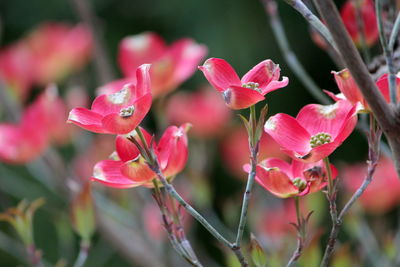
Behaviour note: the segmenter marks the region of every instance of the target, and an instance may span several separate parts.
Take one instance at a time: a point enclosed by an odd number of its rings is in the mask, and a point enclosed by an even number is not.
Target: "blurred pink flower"
[[[272,60],[264,60],[255,66],[240,79],[234,69],[225,60],[216,58],[210,58],[201,66],[199,68],[204,74],[206,78],[214,88],[222,94],[227,106],[233,109],[245,109],[265,99],[265,95],[270,92],[286,86],[289,81],[287,77],[283,77],[281,82],[277,80],[280,78],[280,70],[279,65],[275,64]]]
[[[67,24],[57,23],[47,23],[41,25],[28,36],[26,40],[28,46],[34,58],[35,65],[33,70],[35,74],[35,81],[40,85],[46,85],[51,82],[55,82],[65,77],[66,75],[79,69],[87,62],[91,53],[92,45],[92,38],[88,29],[83,25],[71,26]]]
[[[24,110],[20,122],[15,124],[7,123],[0,124],[0,160],[11,163],[15,163],[19,164],[31,161],[37,158],[47,147],[50,142],[63,143],[69,139],[70,132],[65,122],[67,113],[65,105],[61,98],[58,97],[57,89],[50,85],[44,92],[37,97],[35,101]]]
[[[225,163],[224,165],[230,170],[232,174],[239,178],[243,178],[243,171],[242,166],[249,162],[249,155],[250,155],[247,132],[244,127],[240,126],[230,130],[228,135],[222,139],[221,150],[222,158]],[[260,140],[259,149],[259,159],[262,160],[271,157],[278,158],[284,160],[288,160],[289,158],[286,154],[281,151],[279,146],[268,134],[264,132]]]
[[[165,95],[175,89],[193,74],[197,66],[207,52],[207,48],[203,45],[199,45],[192,40],[187,38],[181,39],[175,42],[168,48],[161,37],[154,33],[146,32],[141,34],[125,37],[121,42],[119,48],[118,62],[125,77],[129,78],[134,77],[136,68],[141,65],[147,63],[152,65],[150,71],[152,86],[152,93],[155,98],[161,95]]]
[[[375,44],[379,37],[377,22],[375,11],[374,2],[371,0],[347,0],[341,9],[340,13],[344,24],[352,39],[355,44],[359,47],[361,46],[361,34],[357,21],[357,16],[356,5],[358,5],[363,24],[364,31],[363,35],[367,46],[371,46]]]
[[[400,181],[398,178],[393,162],[389,157],[381,156],[371,183],[359,199],[360,203],[367,212],[378,214],[386,213],[395,207],[400,204]],[[367,172],[367,164],[361,163],[346,167],[343,170],[343,180],[345,185],[349,192],[353,193],[356,191],[363,181]]]
[[[25,100],[30,89],[33,83],[34,77],[33,71],[35,64],[32,54],[26,44],[22,42],[18,42],[0,50],[0,79],[4,86],[12,92],[13,92],[18,99]]]
[[[195,92],[179,92],[170,97],[166,109],[168,121],[173,124],[182,124],[188,121],[192,126],[190,133],[197,137],[204,138],[214,137],[222,133],[229,122],[231,117],[231,110],[226,107],[218,94],[207,88],[204,88]]]
[[[353,106],[350,102],[342,100],[330,105],[309,104],[301,109],[296,118],[294,118],[286,114],[280,113],[269,118],[265,125],[264,129],[282,148],[282,150],[295,160],[299,160],[305,162],[316,162],[328,156],[349,136],[356,126],[357,120],[356,106]]]

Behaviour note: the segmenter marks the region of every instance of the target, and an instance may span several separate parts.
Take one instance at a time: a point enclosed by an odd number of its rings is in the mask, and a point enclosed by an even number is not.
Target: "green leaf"
[[[253,262],[256,267],[262,267],[266,266],[267,262],[267,258],[265,253],[261,246],[253,234],[251,234],[250,243],[250,252],[251,258]]]

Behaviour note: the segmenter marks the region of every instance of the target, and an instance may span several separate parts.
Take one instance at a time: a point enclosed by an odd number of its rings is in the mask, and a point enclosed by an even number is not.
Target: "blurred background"
[[[264,59],[271,59],[281,67],[281,75],[289,77],[289,86],[266,95],[270,115],[281,112],[295,116],[303,105],[318,102],[305,88],[289,67],[279,49],[262,2],[243,0],[234,1],[220,0],[187,1],[177,0],[164,1],[96,0],[89,1],[71,0],[46,1],[2,0],[0,5],[0,60],[3,70],[0,116],[2,124],[19,122],[21,113],[39,98],[49,97],[48,110],[53,113],[50,123],[59,125],[52,140],[39,148],[40,136],[25,147],[33,154],[18,161],[10,161],[3,155],[0,164],[0,213],[15,206],[23,199],[31,201],[43,196],[45,203],[36,213],[33,225],[36,248],[42,251],[46,265],[71,266],[78,254],[80,238],[74,231],[71,221],[71,206],[85,181],[89,179],[93,165],[98,161],[106,158],[114,149],[114,137],[88,133],[73,125],[64,125],[70,109],[80,106],[90,106],[98,88],[108,82],[124,77],[117,59],[121,40],[127,36],[150,32],[157,33],[169,45],[181,38],[189,38],[207,47],[208,52],[197,64],[211,57],[223,58],[231,64],[240,76]],[[203,214],[229,237],[236,229],[246,175],[241,166],[248,161],[246,134],[237,114],[247,115],[247,111],[233,112],[225,107],[220,96],[211,94],[213,105],[204,109],[203,116],[210,121],[198,121],[188,116],[194,126],[189,135],[189,161],[185,169],[174,182],[179,191]],[[92,240],[91,249],[85,266],[186,266],[185,262],[174,252],[162,228],[159,212],[148,188],[114,189],[95,183],[91,187],[96,209],[97,230]],[[391,162],[382,172],[390,181],[379,185],[377,192],[386,191],[388,185],[397,190],[387,190],[390,199],[385,202],[374,191],[366,201],[379,202],[371,211],[367,205],[356,205],[340,238],[345,244],[338,249],[334,266],[376,266],[377,262],[390,262],[396,253],[399,193],[399,187],[393,173],[384,173],[391,168]],[[292,201],[281,201],[256,184],[255,193],[250,206],[249,227],[267,252],[270,266],[283,266],[295,248],[296,233],[288,223],[296,220]],[[295,10],[282,1],[278,1],[278,10],[291,47],[306,70],[320,88],[339,92],[331,72],[339,70],[326,52],[313,42],[308,24]],[[9,78],[7,52],[20,43],[31,42],[44,24],[62,23],[70,28],[89,21],[93,27],[88,29],[89,38],[71,37],[61,52],[55,50],[51,63],[43,67],[46,73],[55,72],[53,76],[23,83],[21,76],[29,76],[27,64],[31,64],[31,69],[39,69],[54,46],[50,45],[41,52],[42,56],[26,62],[23,54],[16,61],[16,76]],[[160,136],[168,124],[183,124],[181,116],[191,108],[178,106],[187,99],[180,94],[203,90],[213,93],[202,73],[196,70],[194,74],[154,101],[152,110],[141,125]],[[308,248],[300,261],[300,266],[317,266],[327,237],[329,221],[325,196],[322,191],[303,198],[304,215],[314,209],[310,226]],[[184,225],[195,249],[205,266],[236,266],[234,257],[217,243],[207,232],[188,215],[184,215]],[[354,163],[365,162],[368,147],[364,133],[356,132],[333,154],[331,161],[340,169],[340,179],[345,179],[346,167]],[[0,266],[18,266],[27,264],[24,247],[13,228],[5,222],[0,222]],[[265,136],[261,149],[260,159],[271,156],[287,159],[269,137]],[[26,135],[33,135],[42,129],[33,123],[11,141],[19,144]],[[339,204],[356,189],[341,182]],[[83,42],[81,51],[75,52],[76,60],[69,54],[68,48],[78,46],[78,40]],[[347,179],[362,179],[364,170],[360,167]],[[372,55],[379,55],[379,48],[371,48]],[[4,145],[5,135],[0,134],[0,144]],[[69,35],[64,31],[56,39]],[[61,98],[64,106],[55,104]],[[219,126],[210,130],[210,123]],[[344,1],[336,1],[340,7]],[[196,106],[196,98],[191,106]]]

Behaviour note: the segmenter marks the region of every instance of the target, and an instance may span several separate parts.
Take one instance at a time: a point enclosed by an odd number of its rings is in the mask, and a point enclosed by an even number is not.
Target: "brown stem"
[[[393,153],[393,157],[398,174],[400,174],[400,121],[399,108],[394,105],[389,105],[377,88],[374,81],[368,71],[343,24],[338,11],[332,0],[316,0],[319,10],[325,21],[339,50],[342,55],[347,68],[348,68],[366,100],[371,108],[378,122],[386,136]]]
[[[330,203],[330,208],[332,219],[333,224],[323,258],[321,262],[321,267],[327,267],[330,259],[332,255],[339,231],[342,224],[342,220],[356,200],[360,197],[372,180],[379,158],[379,145],[381,137],[381,129],[375,129],[374,120],[373,116],[371,114],[371,122],[370,126],[371,128],[369,136],[369,153],[368,162],[367,173],[364,180],[362,184],[352,196],[345,205],[337,217],[337,214],[335,201],[331,201],[328,194],[328,198]]]
[[[288,262],[286,266],[287,267],[289,267],[300,258],[302,252],[303,246],[303,241],[302,237],[298,237],[297,240],[297,245],[296,249],[293,253],[292,256]]]

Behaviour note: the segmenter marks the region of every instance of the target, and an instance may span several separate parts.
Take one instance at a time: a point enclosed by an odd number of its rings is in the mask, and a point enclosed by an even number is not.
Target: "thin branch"
[[[291,69],[303,85],[313,97],[323,104],[329,104],[331,101],[322,91],[310,76],[305,69],[298,59],[296,55],[292,50],[290,46],[283,27],[277,8],[276,0],[262,0],[266,11],[269,16],[270,25],[282,54]]]
[[[301,238],[297,238],[297,245],[296,249],[293,253],[292,256],[288,262],[286,266],[287,267],[289,267],[300,258],[302,252],[303,246],[303,240]]]
[[[393,51],[395,43],[398,38],[398,36],[400,28],[400,11],[397,16],[391,33],[388,46],[389,50]]]
[[[375,128],[375,124],[373,116],[371,114],[371,121],[370,125],[371,129],[369,137],[369,152],[367,172],[365,179],[361,185],[348,201],[343,208],[337,217],[335,215],[336,212],[331,210],[332,219],[333,225],[329,236],[328,243],[325,250],[323,258],[321,262],[321,267],[327,267],[330,259],[332,255],[342,221],[344,217],[355,202],[363,193],[372,180],[379,158],[379,145],[381,137],[381,130]],[[334,208],[336,209],[336,205]]]
[[[97,78],[100,84],[104,84],[108,82],[113,80],[115,76],[112,69],[109,58],[107,55],[105,48],[102,41],[101,32],[91,7],[89,1],[85,0],[70,0],[77,12],[82,21],[86,24],[90,31],[94,42],[94,60]]]
[[[257,159],[258,149],[258,143],[257,141],[256,147],[250,147],[251,155],[250,157],[251,169],[248,175],[247,183],[245,191],[243,198],[243,200],[240,219],[236,238],[235,243],[235,245],[240,247],[241,242],[243,237],[243,234],[245,227],[247,219],[247,214],[249,202],[251,195],[252,189],[254,182],[256,174]]]
[[[162,172],[158,163],[157,158],[152,162],[148,162],[150,169],[155,173],[169,195],[170,195],[179,202],[182,207],[190,214],[201,224],[218,240],[223,244],[230,248],[234,252],[238,259],[241,263],[243,267],[247,267],[248,263],[245,260],[241,251],[237,249],[234,245],[221,235],[213,226],[209,224],[207,220],[200,214],[189,204],[185,201],[175,189],[172,184],[169,183]]]
[[[382,6],[383,4],[381,0],[376,0],[375,2],[375,6],[377,18],[377,22],[380,40],[388,68],[389,72],[389,85],[390,97],[391,103],[396,104],[397,100],[396,83],[396,79],[393,58],[393,51],[389,49],[389,47],[386,36],[383,24],[382,11]]]
[[[318,31],[329,44],[336,50],[338,50],[338,48],[331,34],[327,28],[321,21],[318,17],[314,15],[306,5],[300,0],[283,0],[290,5],[296,10],[312,25],[314,29]]]

